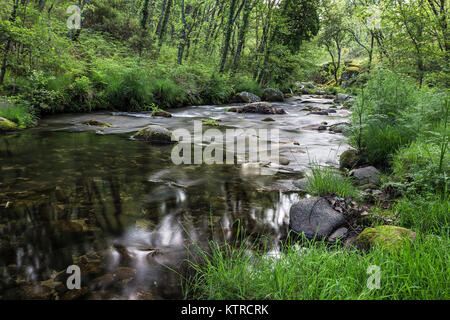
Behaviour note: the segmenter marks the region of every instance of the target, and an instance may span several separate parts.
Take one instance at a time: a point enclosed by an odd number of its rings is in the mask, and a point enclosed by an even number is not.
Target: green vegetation
[[[342,176],[338,171],[332,168],[326,167],[314,166],[311,170],[311,174],[307,176],[308,182],[307,192],[313,195],[331,195],[331,194],[346,198],[347,197],[353,197],[357,195],[357,191],[356,187],[352,184],[351,180],[347,177]]]
[[[448,270],[450,258],[448,248],[450,244],[448,234],[446,238],[431,237],[416,239],[413,245],[402,246],[402,250],[391,252],[377,247],[363,254],[350,250],[341,248],[339,244],[330,248],[323,243],[305,243],[302,248],[294,245],[287,245],[282,249],[279,260],[266,254],[268,250],[261,251],[245,242],[236,249],[234,243],[221,246],[214,242],[210,243],[211,253],[202,252],[202,263],[192,263],[197,275],[188,281],[186,295],[200,299],[390,299],[394,300],[415,299],[450,299],[448,288],[450,281]],[[381,271],[380,289],[370,289],[366,286],[369,275],[366,270],[373,265],[379,266]]]

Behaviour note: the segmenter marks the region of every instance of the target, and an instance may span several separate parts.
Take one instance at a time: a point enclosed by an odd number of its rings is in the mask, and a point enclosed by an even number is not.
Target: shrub
[[[205,102],[215,104],[220,104],[229,101],[234,90],[226,81],[223,76],[217,74],[213,74],[209,81],[205,84],[200,93],[201,96]]]
[[[260,97],[262,96],[263,92],[262,88],[260,86],[256,81],[249,79],[245,77],[235,77],[232,81],[234,82],[233,86],[235,93],[239,93],[245,91],[252,93]]]
[[[167,108],[176,107],[182,107],[186,99],[186,93],[180,88],[170,79],[159,79],[151,82],[151,92],[154,100],[157,105]]]

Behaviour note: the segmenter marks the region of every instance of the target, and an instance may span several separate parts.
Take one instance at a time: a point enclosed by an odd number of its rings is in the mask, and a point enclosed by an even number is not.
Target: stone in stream
[[[304,126],[303,129],[311,130],[315,130],[322,131],[327,130],[327,126],[325,125],[306,125],[308,126]]]
[[[350,97],[352,96],[345,94],[340,93],[336,96],[338,97],[333,101],[337,103],[342,104],[346,101],[352,98]]]
[[[132,137],[133,139],[145,141],[150,143],[161,144],[170,144],[176,142],[175,138],[172,135],[170,131],[160,126],[156,125],[151,125],[142,129],[133,136]]]
[[[243,91],[245,92],[240,92],[236,97],[239,102],[252,103],[261,101],[260,97],[252,93]]]
[[[346,223],[344,216],[336,210],[334,210],[326,199],[319,197],[313,197],[307,198],[301,200],[292,206],[290,210],[290,228],[298,234],[304,234],[307,238],[311,239],[315,238],[319,240],[327,237],[335,230]]]
[[[349,175],[353,177],[357,185],[366,185],[368,184],[375,185],[379,182],[381,173],[375,167],[371,166],[361,168],[357,169],[352,169],[354,170],[350,171]]]
[[[86,120],[82,122],[82,124],[90,126],[108,127],[112,127],[112,125],[108,123],[105,123],[97,120],[91,119],[90,120]]]
[[[153,112],[152,111],[152,116],[155,117],[155,116],[160,117],[164,117],[168,118],[172,117],[172,114],[164,110],[157,110]]]
[[[17,129],[17,125],[13,122],[5,118],[1,117],[0,118],[0,132],[5,131],[12,131]]]
[[[310,112],[306,115],[328,115],[329,112],[327,111],[312,111],[314,112]]]
[[[330,126],[329,129],[331,131],[335,133],[341,133],[346,134],[350,131],[351,125],[350,123],[344,122],[340,122],[342,123],[337,123]]]
[[[377,245],[389,250],[396,249],[400,246],[404,244],[408,241],[412,241],[416,238],[416,233],[408,229],[396,226],[384,225],[380,226],[377,226],[373,228],[368,228],[364,229],[362,233],[358,235],[354,242],[356,246],[360,249],[369,249]]]
[[[264,90],[263,96],[263,100],[273,102],[283,102],[284,100],[284,94],[280,91],[272,88],[268,88]]]
[[[237,109],[238,114],[239,113],[248,113],[267,114],[284,114],[286,113],[284,109],[275,107],[271,104],[267,102],[255,102],[257,103],[252,103],[245,105],[242,107]]]
[[[267,117],[265,118],[261,121],[267,122],[271,122],[276,121],[274,119],[270,117]]]

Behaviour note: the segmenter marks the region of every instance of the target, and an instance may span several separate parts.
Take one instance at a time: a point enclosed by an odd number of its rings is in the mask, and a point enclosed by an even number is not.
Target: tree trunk
[[[237,0],[231,0],[230,8],[229,11],[229,15],[226,30],[225,36],[224,45],[222,53],[222,58],[221,60],[219,72],[223,74],[224,71],[226,60],[228,53],[233,27],[233,18]]]
[[[4,52],[0,74],[0,85],[4,84],[3,83],[6,72],[7,58],[11,45],[12,40],[9,36],[6,42]],[[18,0],[14,0],[13,8],[11,14],[10,21],[13,22],[15,21],[19,2]]]

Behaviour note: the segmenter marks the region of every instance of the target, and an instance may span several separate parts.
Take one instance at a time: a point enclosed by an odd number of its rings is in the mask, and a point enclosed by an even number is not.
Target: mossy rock
[[[158,109],[160,110],[157,110],[153,112],[152,111],[152,116],[164,117],[168,118],[172,117],[172,114],[164,110]]]
[[[91,126],[108,127],[112,127],[112,125],[108,123],[100,122],[102,121],[95,120],[89,119],[91,120],[86,120],[82,122],[85,125]]]
[[[340,157],[340,168],[343,169],[352,169],[356,167],[359,163],[361,159],[357,151],[353,149],[349,149],[342,153]]]
[[[408,240],[412,242],[416,237],[416,233],[413,231],[402,227],[394,226],[385,225],[372,228],[368,228],[364,229],[362,233],[358,235],[355,241],[355,245],[360,249],[364,249],[366,250],[378,245],[383,248],[390,250],[396,249],[407,242]]]
[[[133,139],[140,140],[156,144],[170,144],[176,142],[170,131],[160,126],[155,125],[151,125],[142,129],[138,132],[132,137]]]
[[[5,118],[1,117],[0,118],[0,132],[5,131],[3,132],[9,131],[13,131],[17,129],[17,124]]]
[[[271,122],[276,121],[274,119],[270,117],[265,117],[267,118],[262,119],[262,121],[267,122]]]
[[[218,124],[217,120],[213,119],[207,119],[202,121],[202,125],[209,126],[219,126],[219,122]]]

